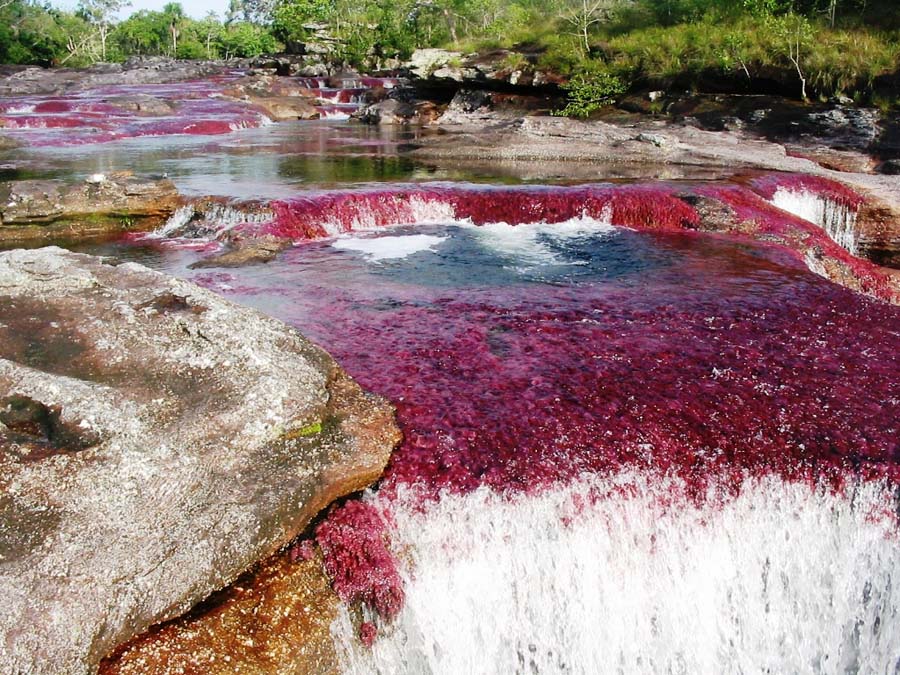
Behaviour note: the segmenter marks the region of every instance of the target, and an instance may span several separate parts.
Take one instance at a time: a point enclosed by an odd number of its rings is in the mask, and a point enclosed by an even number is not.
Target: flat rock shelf
[[[339,497],[364,488],[379,476],[398,437],[391,406],[383,399],[364,393],[324,351],[280,322],[235,305],[204,289],[134,264],[113,266],[93,257],[49,248],[0,254],[0,582],[5,607],[0,618],[0,662],[7,673],[88,673],[113,648],[158,622],[177,617],[294,538],[320,510]]]

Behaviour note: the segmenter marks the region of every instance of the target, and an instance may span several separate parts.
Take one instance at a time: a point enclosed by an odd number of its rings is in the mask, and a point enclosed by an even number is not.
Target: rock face
[[[326,353],[291,329],[256,312],[235,306],[207,291],[134,264],[108,266],[91,257],[49,248],[0,254],[0,592],[4,606],[0,619],[0,671],[14,673],[84,673],[93,671],[107,653],[154,624],[179,616],[295,537],[316,513],[336,498],[366,486],[378,477],[398,436],[389,404],[364,393]]]
[[[406,102],[390,98],[385,100],[369,105],[360,110],[354,117],[364,123],[375,125],[403,125],[413,123],[417,114],[416,105]]]
[[[512,51],[500,49],[480,54],[466,54],[438,49],[419,49],[413,53],[404,68],[414,79],[414,83],[421,96],[444,102],[448,102],[459,88],[512,92],[529,95],[545,95],[549,93],[558,93],[558,87],[563,78],[539,66],[540,54],[535,52]]]
[[[163,178],[143,178],[125,172],[109,175],[97,174],[80,183],[73,184],[58,180],[33,180],[17,181],[0,184],[0,241],[16,241],[54,237],[68,234],[79,235],[130,229],[136,219],[160,220],[173,212],[179,203],[177,189],[171,181]]]
[[[300,97],[272,97],[254,98],[250,97],[248,101],[264,111],[267,116],[274,121],[305,120],[319,119],[320,113],[310,101],[309,99]]]
[[[308,554],[296,556],[296,545],[286,553],[276,555],[261,565],[255,574],[246,576],[205,603],[203,610],[153,629],[122,648],[101,664],[100,675],[148,675],[170,673],[202,673],[210,675],[229,675],[233,673],[257,673],[261,675],[326,675],[339,673],[339,660],[330,632],[331,623],[338,618],[340,602],[324,570],[321,555],[311,547]]]

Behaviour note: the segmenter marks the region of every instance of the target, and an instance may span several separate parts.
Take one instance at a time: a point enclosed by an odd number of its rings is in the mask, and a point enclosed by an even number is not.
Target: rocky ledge
[[[854,226],[859,243],[857,254],[883,265],[900,268],[900,182],[894,176],[872,173],[839,171],[792,152],[782,143],[770,141],[752,132],[736,130],[711,131],[669,121],[640,117],[611,121],[582,121],[546,116],[514,116],[487,108],[454,116],[451,122],[441,124],[444,133],[420,138],[408,155],[419,161],[475,170],[487,163],[516,177],[544,181],[564,178],[584,181],[613,178],[698,179],[729,179],[737,174],[761,170],[808,174],[834,180],[847,185],[865,197],[865,203]],[[844,157],[843,150],[833,152]]]
[[[73,183],[61,180],[25,180],[0,183],[0,242],[17,242],[75,236],[82,237],[138,228],[151,228],[159,224],[173,212],[180,203],[176,187],[169,179],[158,177],[147,178],[136,176],[129,171],[110,174],[96,174],[81,182]]]
[[[203,289],[130,263],[112,267],[93,257],[47,248],[0,254],[0,595],[5,600],[0,619],[0,671],[25,673],[88,673],[119,645],[153,625],[179,616],[296,537],[315,514],[339,497],[362,488],[377,478],[399,436],[389,404],[362,391],[325,352],[279,322],[232,304]]]

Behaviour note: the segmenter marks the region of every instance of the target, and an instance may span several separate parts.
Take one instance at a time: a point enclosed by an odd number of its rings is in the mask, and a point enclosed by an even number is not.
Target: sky
[[[180,0],[186,14],[194,18],[201,19],[211,10],[215,11],[222,19],[228,10],[228,0]],[[143,9],[159,11],[169,0],[132,0],[131,5],[123,9],[119,14],[120,19],[126,18],[133,13]],[[78,0],[56,0],[53,4],[63,9],[74,10],[78,4]]]

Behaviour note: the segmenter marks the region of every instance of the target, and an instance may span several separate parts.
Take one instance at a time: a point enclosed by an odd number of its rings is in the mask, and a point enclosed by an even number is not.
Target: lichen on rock
[[[0,400],[5,411],[0,436],[0,589],[5,604],[0,619],[0,671],[35,673],[90,673],[111,650],[155,624],[177,617],[295,538],[317,512],[339,497],[367,486],[379,476],[399,436],[389,404],[362,391],[324,351],[279,322],[231,303],[203,289],[134,264],[108,265],[93,257],[47,248],[0,254]]]

